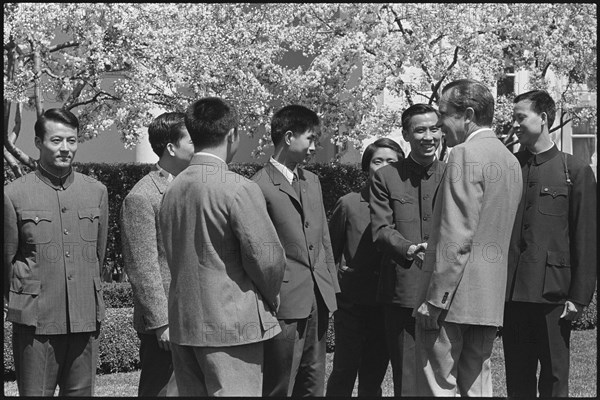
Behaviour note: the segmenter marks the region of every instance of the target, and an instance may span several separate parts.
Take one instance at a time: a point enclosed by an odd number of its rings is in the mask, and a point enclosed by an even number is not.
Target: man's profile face
[[[306,159],[313,155],[316,150],[316,143],[318,139],[317,133],[313,129],[309,129],[304,132],[298,135],[292,134],[290,138],[290,143],[289,147],[288,152],[290,156],[295,162],[300,163]]]
[[[531,100],[521,100],[513,106],[512,128],[520,144],[527,147],[531,147],[536,143],[543,131],[544,121],[541,114],[536,113],[533,109]]]
[[[181,130],[181,138],[175,143],[173,147],[174,157],[181,169],[184,169],[189,163],[194,154],[194,145],[188,132],[185,126],[184,126],[180,128]]]
[[[35,136],[35,145],[40,151],[40,162],[43,168],[52,173],[58,176],[64,175],[70,168],[77,150],[78,141],[77,138],[77,129],[67,126],[59,122],[49,120],[45,122],[45,133],[43,139]]]
[[[403,135],[405,140],[410,143],[412,156],[417,162],[433,160],[436,151],[440,143],[442,135],[442,131],[439,124],[438,118],[435,112],[428,112],[430,113],[418,114],[411,117],[407,129],[403,129]]]
[[[450,148],[463,142],[465,138],[465,118],[463,113],[459,113],[447,100],[443,95],[439,107],[441,128],[445,136],[446,143]]]

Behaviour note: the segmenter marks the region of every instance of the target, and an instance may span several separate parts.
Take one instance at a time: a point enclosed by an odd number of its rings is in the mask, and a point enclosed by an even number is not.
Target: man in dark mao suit
[[[281,302],[277,315],[282,330],[281,334],[265,343],[265,361],[263,396],[324,396],[325,377],[326,334],[329,317],[337,308],[335,293],[340,291],[331,248],[319,177],[297,166],[315,150],[315,142],[319,133],[319,118],[314,112],[302,106],[290,105],[276,112],[271,122],[271,134],[275,148],[273,156],[263,169],[257,172],[252,178],[260,187],[266,200],[268,212],[275,227],[286,254],[286,264],[281,291]]]
[[[416,299],[416,293],[420,272],[420,263],[427,241],[435,228],[432,224],[433,200],[445,168],[445,163],[436,159],[436,151],[439,146],[442,135],[437,110],[426,104],[415,104],[402,113],[402,129],[404,139],[410,143],[411,151],[408,157],[399,161],[376,172],[372,178],[370,201],[373,239],[385,254],[382,260],[377,295],[377,300],[384,304],[385,333],[393,369],[394,385],[394,395],[399,396],[416,396],[415,331],[415,319],[412,314]]]
[[[535,90],[516,96],[513,112],[513,128],[524,150],[517,153],[523,176],[523,195],[518,209],[510,245],[503,337],[508,396],[536,397],[536,371],[539,359],[541,367],[537,388],[541,397],[568,397],[569,351],[571,324],[591,300],[596,284],[597,253],[596,230],[596,181],[591,167],[573,156],[559,151],[550,138],[549,130],[555,118],[555,103],[546,91]]]

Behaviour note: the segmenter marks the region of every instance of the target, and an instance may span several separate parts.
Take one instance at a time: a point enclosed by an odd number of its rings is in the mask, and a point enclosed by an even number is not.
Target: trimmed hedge
[[[103,290],[103,297],[105,304],[106,308],[134,308],[132,288],[129,282],[118,283],[116,282],[111,283],[103,282],[102,286]]]

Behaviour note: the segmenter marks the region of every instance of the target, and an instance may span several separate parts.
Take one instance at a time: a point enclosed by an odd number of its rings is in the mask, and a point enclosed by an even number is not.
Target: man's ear
[[[291,139],[293,136],[293,132],[289,130],[285,132],[284,135],[283,139],[285,143],[289,146],[291,143]]]
[[[465,122],[468,123],[474,122],[475,116],[475,112],[473,108],[471,107],[467,107],[464,113],[465,118]]]
[[[237,129],[235,128],[231,128],[229,132],[227,133],[226,137],[228,142],[230,142],[230,143],[235,141],[238,139],[239,133]]]
[[[408,138],[409,134],[408,130],[403,127],[402,130],[402,135],[404,140],[408,142],[409,141]]]
[[[547,114],[546,112],[542,112],[540,115],[540,117],[542,120],[542,125],[546,124],[548,123],[548,119]],[[550,126],[547,126],[548,129],[550,129]]]
[[[38,147],[39,151],[40,149],[41,151],[42,141],[38,136],[35,136],[34,139],[34,143],[37,149]]]
[[[171,156],[175,156],[175,152],[174,149],[175,145],[172,143],[167,143],[166,150]]]

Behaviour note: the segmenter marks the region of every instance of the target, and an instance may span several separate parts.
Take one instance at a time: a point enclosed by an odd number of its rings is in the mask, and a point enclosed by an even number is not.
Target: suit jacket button
[[[307,220],[304,225],[306,229],[307,228],[309,227],[309,223]]]
[[[429,238],[429,234],[426,234],[423,236],[424,240],[428,240]]]
[[[313,250],[314,248],[315,247],[311,244],[310,246],[309,244],[309,250]]]

